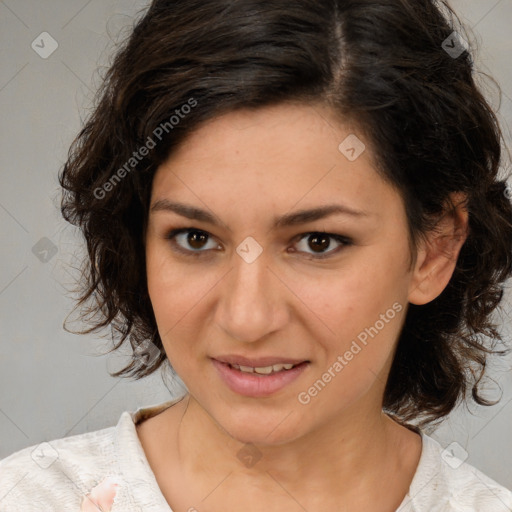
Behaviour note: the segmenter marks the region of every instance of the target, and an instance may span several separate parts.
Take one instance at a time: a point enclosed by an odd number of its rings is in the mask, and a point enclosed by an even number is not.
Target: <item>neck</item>
[[[355,406],[344,410],[343,414],[304,435],[282,441],[276,433],[256,439],[235,439],[218,424],[191,396],[187,395],[181,403],[181,414],[175,436],[175,451],[178,455],[179,467],[190,476],[202,475],[204,491],[215,489],[223,478],[229,474],[229,488],[234,489],[244,489],[244,496],[250,501],[247,489],[254,489],[254,497],[261,506],[263,496],[275,496],[276,492],[287,493],[308,509],[306,502],[314,494],[322,497],[322,503],[326,503],[324,497],[336,494],[335,502],[359,502],[362,495],[371,502],[370,495],[389,492],[386,475],[404,474],[404,428],[389,418],[378,408],[359,403]],[[408,488],[418,461],[416,456],[412,469],[393,503],[399,505]],[[281,428],[289,433],[289,418],[273,429]]]

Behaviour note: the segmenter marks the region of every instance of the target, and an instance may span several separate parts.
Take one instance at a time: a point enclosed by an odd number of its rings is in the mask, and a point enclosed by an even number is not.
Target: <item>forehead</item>
[[[378,214],[383,210],[393,208],[392,203],[401,200],[395,189],[389,186],[375,171],[369,146],[353,126],[341,124],[326,107],[286,104],[253,110],[238,110],[206,122],[189,135],[186,139],[157,170],[153,182],[152,204],[161,199],[182,200],[198,205],[216,205],[224,210],[235,209],[246,214],[259,216],[277,209],[281,211],[337,203],[373,214]],[[361,154],[356,158],[347,158],[347,140]]]

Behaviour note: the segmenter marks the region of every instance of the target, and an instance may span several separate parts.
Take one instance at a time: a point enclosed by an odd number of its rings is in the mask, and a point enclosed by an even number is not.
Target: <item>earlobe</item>
[[[454,272],[459,254],[468,234],[468,212],[466,206],[466,195],[461,192],[451,194],[444,213],[432,231],[426,234],[420,245],[409,289],[409,302],[418,305],[426,304],[439,296],[448,284]]]

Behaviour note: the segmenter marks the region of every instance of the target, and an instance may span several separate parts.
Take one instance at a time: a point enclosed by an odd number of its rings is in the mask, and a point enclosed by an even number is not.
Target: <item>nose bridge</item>
[[[222,288],[217,321],[230,337],[243,341],[257,341],[276,328],[277,312],[276,308],[278,301],[277,296],[280,292],[276,288],[279,284],[276,278],[268,267],[269,262],[264,252],[251,262],[238,254],[234,254],[232,271],[228,274]]]

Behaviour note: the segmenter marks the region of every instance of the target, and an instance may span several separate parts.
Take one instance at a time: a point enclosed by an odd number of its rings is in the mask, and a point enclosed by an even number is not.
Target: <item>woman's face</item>
[[[322,107],[281,105],[252,111],[237,111],[208,122],[192,134],[157,172],[154,178],[146,243],[148,288],[160,334],[170,363],[185,383],[193,400],[230,435],[244,442],[279,443],[296,439],[334,420],[380,412],[382,395],[395,344],[401,329],[413,283],[408,269],[409,251],[405,210],[399,193],[380,178],[372,166],[368,147],[363,151],[351,128],[340,124]],[[226,356],[249,358],[258,368],[280,361],[306,362],[299,367],[266,376],[246,373],[215,361]],[[297,213],[333,206],[341,211],[323,215]],[[183,233],[168,239],[170,231],[184,229]],[[183,205],[182,216],[170,203]]]

